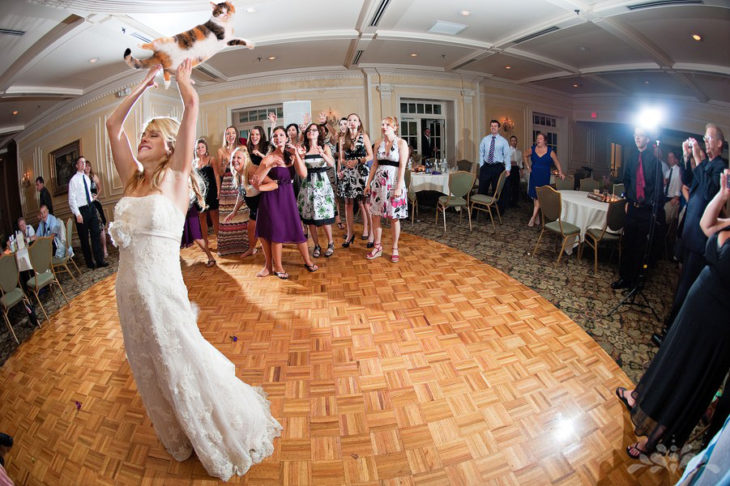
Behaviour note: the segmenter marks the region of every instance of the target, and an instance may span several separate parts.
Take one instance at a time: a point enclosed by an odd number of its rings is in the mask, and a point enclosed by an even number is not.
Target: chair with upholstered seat
[[[502,224],[501,215],[497,203],[499,199],[507,178],[507,172],[503,171],[498,178],[497,186],[493,195],[491,196],[480,194],[470,196],[470,207],[469,216],[471,219],[471,213],[475,211],[483,211],[488,212],[495,234],[496,232],[496,225],[495,225],[492,213],[492,207],[496,210],[500,224]],[[478,212],[476,216],[476,221],[478,221]],[[471,229],[471,220],[470,222],[470,231]]]
[[[470,161],[465,159],[461,159],[456,162],[457,168],[460,171],[471,172],[473,168],[473,162]]]
[[[439,197],[437,204],[436,218],[434,222],[438,221],[439,212],[443,213],[444,229],[446,233],[446,222],[445,217],[447,208],[465,208],[469,213],[469,194],[474,184],[475,178],[474,174],[464,171],[458,171],[453,173],[449,174],[449,195]],[[471,229],[471,219],[469,215],[470,231]]]
[[[612,189],[612,194],[617,196],[621,196],[625,191],[625,187],[623,183],[619,183],[617,184],[613,184]]]
[[[8,317],[9,310],[16,305],[22,302],[30,306],[30,302],[20,286],[19,285],[19,274],[16,260],[14,255],[11,254],[0,257],[0,302],[2,309],[5,322],[12,336],[18,344],[19,342]]]
[[[59,272],[65,272],[69,273],[74,281],[76,280],[68,265],[69,262],[73,264],[80,276],[81,272],[72,257],[71,246],[73,227],[73,223],[71,218],[69,218],[66,223],[66,250],[64,258],[59,258],[55,256],[52,257],[52,267],[57,276]]]
[[[624,226],[626,212],[625,210],[626,200],[621,200],[609,203],[609,206],[606,217],[606,222],[602,229],[594,228],[590,228],[586,231],[584,243],[594,250],[594,274],[597,273],[598,251],[598,244],[603,241],[617,242],[619,250],[619,262],[621,258],[621,248],[622,230]],[[577,258],[581,261],[583,248],[581,244]]]
[[[539,236],[533,251],[533,258],[536,252],[546,229],[561,236],[562,242],[561,248],[556,263],[560,263],[561,258],[564,251],[567,240],[572,237],[580,237],[580,228],[573,224],[562,221],[561,217],[562,207],[562,199],[559,192],[549,186],[539,186],[536,190],[541,211],[542,229]]]
[[[580,183],[579,190],[581,191],[592,192],[596,189],[600,189],[600,184],[597,180],[590,178],[584,178],[580,179]]]
[[[573,176],[567,176],[563,179],[557,178],[556,183],[556,188],[558,191],[565,190],[573,190],[575,186],[575,181]]]
[[[414,219],[418,211],[418,202],[415,191],[411,187],[411,170],[406,169],[404,177],[407,193],[408,200],[411,205],[411,221],[413,225]]]
[[[29,248],[29,256],[35,275],[28,280],[27,285],[33,292],[46,318],[50,322],[48,315],[40,299],[39,294],[40,290],[55,283],[58,287],[67,303],[69,302],[61,285],[56,277],[51,264],[52,258],[52,245],[53,237],[42,237],[37,239]]]

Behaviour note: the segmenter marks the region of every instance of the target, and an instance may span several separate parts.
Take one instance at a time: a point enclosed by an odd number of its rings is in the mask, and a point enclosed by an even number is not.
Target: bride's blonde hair
[[[145,127],[145,131],[158,131],[164,140],[168,152],[158,162],[154,170],[150,179],[150,184],[153,189],[159,189],[161,183],[168,169],[170,158],[174,152],[176,139],[180,124],[178,121],[170,117],[158,117],[150,120]],[[144,169],[140,166],[137,171],[130,177],[126,184],[124,192],[129,193],[134,192],[145,179]],[[201,207],[205,207],[205,202],[201,190],[201,185],[199,177],[196,171],[190,170],[190,182],[196,199]]]

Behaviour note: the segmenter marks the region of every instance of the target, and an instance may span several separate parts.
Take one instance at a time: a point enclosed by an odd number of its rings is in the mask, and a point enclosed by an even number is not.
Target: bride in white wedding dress
[[[135,157],[123,127],[124,121],[137,100],[154,82],[159,66],[151,69],[143,81],[115,110],[106,123],[115,165],[122,180],[127,182],[124,195],[117,204],[110,232],[119,248],[119,268],[116,283],[117,304],[127,357],[143,402],[157,434],[167,451],[179,462],[187,459],[193,450],[209,474],[227,481],[233,475],[242,475],[273,452],[273,440],[280,434],[281,426],[270,414],[268,401],[262,391],[246,384],[236,377],[233,363],[203,338],[197,326],[197,312],[189,301],[179,262],[179,250],[185,216],[190,200],[189,193],[198,106],[198,97],[190,81],[191,61],[186,59],[177,70],[176,77],[184,107],[181,124],[170,118],[157,118],[150,121],[142,135]]]

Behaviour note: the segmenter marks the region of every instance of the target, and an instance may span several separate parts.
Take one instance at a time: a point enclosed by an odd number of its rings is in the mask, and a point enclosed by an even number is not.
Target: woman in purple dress
[[[530,176],[528,190],[528,195],[532,198],[534,203],[533,214],[528,224],[531,228],[537,222],[537,218],[540,207],[535,188],[550,184],[550,175],[551,165],[554,163],[558,170],[559,176],[562,180],[565,178],[556,155],[546,143],[546,136],[541,132],[537,132],[535,140],[535,144],[531,148],[524,156],[525,162]]]
[[[306,239],[304,235],[292,184],[294,169],[300,177],[306,177],[307,169],[295,145],[289,142],[285,128],[278,125],[273,131],[271,141],[274,148],[262,161],[252,180],[252,184],[261,191],[267,177],[278,184],[277,189],[260,193],[256,229],[256,236],[261,239],[265,257],[265,267],[257,274],[258,278],[273,274],[282,279],[286,279],[290,276],[284,271],[282,264],[282,247],[284,243],[296,243],[308,271],[314,272],[319,268],[311,262]]]

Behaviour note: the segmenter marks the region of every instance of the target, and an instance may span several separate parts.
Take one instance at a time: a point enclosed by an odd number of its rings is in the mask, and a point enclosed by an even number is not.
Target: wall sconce
[[[28,187],[32,184],[31,183],[32,174],[30,170],[26,170],[23,175],[22,180],[21,182],[23,187]]]
[[[500,120],[501,125],[504,132],[509,132],[514,129],[515,125],[514,121],[512,120],[508,117],[504,117],[504,118]]]

